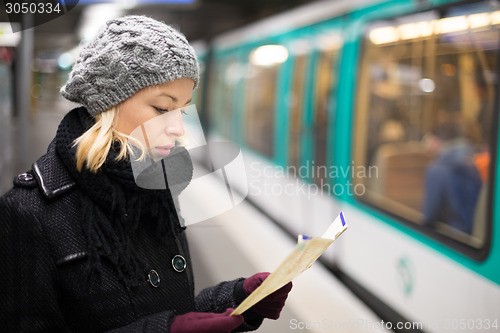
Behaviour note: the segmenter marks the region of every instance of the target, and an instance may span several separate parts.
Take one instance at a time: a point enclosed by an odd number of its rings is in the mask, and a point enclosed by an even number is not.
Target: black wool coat
[[[244,299],[243,279],[224,282],[204,290],[195,298],[191,262],[185,234],[180,234],[180,243],[170,239],[161,240],[153,236],[154,230],[145,226],[138,228],[132,240],[139,257],[147,264],[143,272],[144,280],[136,287],[127,287],[121,280],[111,265],[104,260],[100,275],[89,275],[86,269],[88,257],[86,240],[81,226],[79,200],[80,190],[55,152],[55,146],[52,142],[47,153],[36,162],[31,170],[15,179],[14,188],[0,198],[0,332],[7,332],[164,332],[168,332],[175,315],[193,311],[202,312],[223,312],[229,307],[235,307]],[[171,260],[175,255],[182,255],[187,260],[187,268],[181,272],[174,270]],[[262,318],[253,317],[240,326],[237,331],[255,330],[261,324]],[[160,277],[160,283],[156,288],[148,279],[148,273],[154,269]]]

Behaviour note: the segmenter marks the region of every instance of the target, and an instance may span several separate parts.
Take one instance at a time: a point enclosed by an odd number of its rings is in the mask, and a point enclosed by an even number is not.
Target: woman
[[[198,83],[198,65],[194,52],[183,35],[166,25],[150,18],[139,16],[130,16],[110,21],[83,50],[61,92],[64,97],[82,105],[68,113],[62,121],[46,154],[33,164],[33,169],[14,179],[14,188],[0,199],[0,220],[2,231],[0,238],[0,308],[2,332],[170,332],[174,333],[247,331],[257,329],[264,318],[277,319],[291,288],[289,284],[266,298],[242,316],[229,316],[230,312],[267,277],[267,273],[260,273],[248,278],[225,282],[204,290],[195,298],[190,258],[185,233],[177,216],[170,191],[142,189],[136,185],[130,163],[133,150],[128,135],[138,126],[162,114],[175,111],[189,104],[192,92]],[[148,158],[157,159],[170,154],[175,140],[183,134],[182,118],[174,118],[153,143]]]

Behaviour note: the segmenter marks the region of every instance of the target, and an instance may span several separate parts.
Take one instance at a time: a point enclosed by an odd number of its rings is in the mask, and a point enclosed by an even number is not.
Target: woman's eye
[[[164,109],[157,107],[154,106],[153,108],[158,112],[160,113],[164,113],[169,112],[169,111],[170,110]]]

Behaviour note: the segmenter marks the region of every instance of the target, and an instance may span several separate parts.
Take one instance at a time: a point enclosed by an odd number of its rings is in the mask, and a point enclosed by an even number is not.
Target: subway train
[[[320,235],[341,210],[351,227],[321,258],[321,262],[357,296],[385,321],[420,321],[424,332],[500,330],[500,206],[498,170],[500,7],[499,1],[407,0],[385,1],[341,0],[311,3],[218,36],[206,45],[196,44],[203,71],[203,81],[194,94],[203,125],[211,140],[228,140],[236,143],[243,152],[247,177],[240,186],[248,201],[290,235]]]

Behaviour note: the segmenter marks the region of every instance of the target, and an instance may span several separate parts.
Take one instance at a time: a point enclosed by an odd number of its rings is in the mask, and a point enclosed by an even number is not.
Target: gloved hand
[[[292,284],[291,282],[281,288],[268,296],[250,308],[250,309],[265,318],[274,319],[278,319],[281,311],[284,306],[288,294],[292,288]],[[271,274],[269,273],[258,273],[244,280],[243,287],[244,290],[247,295],[251,294],[255,289],[260,286],[265,279]]]
[[[234,309],[229,308],[223,313],[190,312],[185,314],[176,316],[170,328],[170,333],[229,333],[238,327],[245,321],[242,315],[229,316]]]

